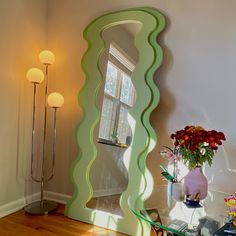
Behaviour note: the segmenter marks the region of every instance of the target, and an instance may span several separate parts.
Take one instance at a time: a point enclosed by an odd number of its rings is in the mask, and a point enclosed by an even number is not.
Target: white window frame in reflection
[[[104,95],[101,115],[99,131],[99,140],[107,141],[107,143],[116,144],[124,144],[128,146],[131,141],[131,129],[127,119],[128,111],[134,104],[136,96],[134,87],[131,79],[131,75],[135,67],[134,63],[131,60],[118,46],[112,43],[109,49],[109,53],[107,65],[106,77],[104,89]]]

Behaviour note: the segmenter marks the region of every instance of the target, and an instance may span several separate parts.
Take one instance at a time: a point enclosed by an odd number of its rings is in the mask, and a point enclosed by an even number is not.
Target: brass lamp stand
[[[32,180],[41,184],[40,200],[27,205],[24,209],[27,213],[35,215],[44,215],[56,209],[58,205],[56,202],[50,201],[44,199],[44,193],[45,183],[49,182],[54,176],[55,160],[56,135],[56,119],[57,109],[63,105],[64,101],[63,96],[59,93],[51,93],[48,97],[48,67],[54,63],[55,57],[52,52],[45,50],[40,53],[39,57],[40,61],[45,67],[45,83],[44,106],[43,145],[43,150],[41,168],[41,174],[40,178],[35,177],[34,170],[34,163],[36,158],[35,151],[35,121],[36,99],[36,95],[37,85],[44,81],[44,73],[40,69],[34,68],[30,69],[27,73],[27,79],[33,83],[34,92],[33,93],[32,125],[31,144],[31,176]],[[53,137],[52,158],[52,167],[48,177],[45,172],[46,148],[47,121],[47,104],[54,109]]]

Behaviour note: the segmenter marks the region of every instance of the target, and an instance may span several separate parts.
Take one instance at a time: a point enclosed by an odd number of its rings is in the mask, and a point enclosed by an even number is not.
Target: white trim
[[[104,189],[94,190],[94,192],[93,196],[96,197],[107,196],[119,194],[123,193],[125,191],[126,187],[118,187],[120,188],[116,188]]]
[[[0,218],[4,217],[20,210],[24,208],[26,205],[36,201],[40,200],[40,192],[38,192],[27,196],[0,206]],[[49,191],[45,191],[44,193],[45,199],[53,201],[64,204],[66,204],[68,201],[73,196],[64,194]],[[118,194],[124,192],[125,188],[126,187],[122,187],[118,188],[107,189],[95,190],[94,193],[94,197],[106,196]]]
[[[49,191],[45,191],[44,193],[45,199],[57,202],[62,204],[66,204],[67,203],[69,199],[71,199],[72,196],[70,195],[63,194],[55,192]]]
[[[45,191],[44,193],[45,199],[57,202],[63,204],[67,204],[68,200],[69,200],[73,197],[71,195],[63,194],[55,192],[49,191]],[[120,188],[116,188],[104,189],[94,190],[94,194],[92,195],[95,197],[108,196],[112,195],[119,194],[123,193],[125,191],[126,187],[118,187]]]
[[[127,55],[128,54],[123,51],[125,50],[123,50],[114,42],[113,42],[110,44],[109,53],[112,55],[123,65],[129,70],[130,70],[132,73],[135,67],[135,64],[133,60]]]
[[[40,192],[37,192],[37,193],[23,197],[19,199],[0,206],[0,218],[1,218],[16,212],[22,209],[27,205],[33,202],[41,200],[40,199]],[[45,191],[44,193],[45,199],[54,201],[59,203],[66,204],[67,202],[71,197],[70,195],[66,195],[54,192],[49,191]]]
[[[26,204],[28,204],[35,201],[39,200],[40,197],[40,193],[37,193],[30,195],[26,197],[23,197],[17,200],[13,201],[10,202],[1,206],[0,207],[0,218],[4,217],[15,212],[20,210],[26,206]]]

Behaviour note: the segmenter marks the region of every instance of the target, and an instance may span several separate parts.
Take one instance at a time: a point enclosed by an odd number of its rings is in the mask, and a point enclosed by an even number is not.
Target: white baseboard
[[[72,196],[70,195],[63,194],[55,192],[49,191],[45,191],[44,193],[45,199],[53,201],[60,203],[65,204],[67,203],[69,199],[71,199]],[[125,191],[125,187],[120,187],[120,188],[102,189],[98,190],[94,190],[94,197],[108,196],[112,195],[119,194],[123,193]]]
[[[4,217],[15,212],[20,210],[26,206],[26,204],[28,204],[35,201],[39,200],[40,197],[40,193],[36,193],[31,195],[30,195],[26,197],[23,197],[19,199],[8,203],[1,206],[0,207],[0,218]]]
[[[40,192],[37,192],[37,193],[23,197],[19,199],[0,206],[0,218],[4,217],[20,210],[24,208],[26,205],[36,201],[39,201],[40,199]],[[71,196],[58,193],[49,191],[45,191],[44,193],[45,199],[53,201],[64,204],[68,203],[67,202],[71,197]]]
[[[45,191],[44,193],[45,199],[53,201],[60,203],[65,204],[67,203],[69,199],[71,199],[72,196],[70,195],[63,194],[49,191]]]
[[[20,210],[24,208],[26,205],[39,200],[40,198],[40,192],[33,194],[8,203],[1,206],[0,207],[0,218],[1,218],[8,215]],[[49,191],[45,191],[44,193],[45,199],[53,201],[64,204],[66,204],[71,197],[70,195],[63,194]],[[113,189],[107,189],[95,190],[94,193],[94,197],[106,196],[118,194],[124,192],[125,188],[115,188]]]
[[[119,194],[123,193],[125,191],[125,187],[118,187],[120,188],[116,188],[104,189],[94,190],[94,197],[98,197],[107,196]]]

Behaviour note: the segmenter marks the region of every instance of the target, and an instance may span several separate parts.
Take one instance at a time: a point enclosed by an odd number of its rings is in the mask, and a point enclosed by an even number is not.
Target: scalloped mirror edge
[[[144,206],[144,200],[152,193],[153,183],[152,177],[147,168],[145,163],[147,155],[154,147],[156,143],[156,135],[149,121],[150,114],[158,104],[160,95],[158,89],[153,80],[153,76],[163,59],[163,55],[161,47],[157,44],[157,36],[165,28],[165,18],[157,9],[146,7],[141,8],[135,8],[108,13],[97,18],[88,25],[84,31],[84,37],[88,44],[88,48],[82,59],[82,67],[86,77],[84,85],[79,94],[79,103],[82,108],[83,116],[77,129],[77,141],[81,152],[72,164],[70,174],[74,187],[73,195],[66,206],[65,215],[71,218],[124,233],[129,235],[142,236],[150,234],[150,225],[139,219],[132,213],[131,209],[138,211],[142,210]],[[128,173],[128,186],[121,196],[120,201],[120,206],[124,213],[124,217],[101,211],[88,208],[85,206],[93,196],[93,189],[89,179],[91,167],[96,158],[97,152],[93,136],[95,128],[99,120],[100,112],[97,106],[97,95],[103,81],[102,75],[98,65],[100,55],[104,48],[104,42],[101,35],[103,30],[116,25],[127,23],[137,22],[142,24],[142,28],[137,34],[134,42],[139,54],[139,60],[132,76],[137,95],[135,104],[130,110],[129,119],[132,123],[131,127],[133,136],[132,142],[127,149],[130,155],[126,160],[126,166]]]

